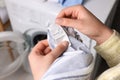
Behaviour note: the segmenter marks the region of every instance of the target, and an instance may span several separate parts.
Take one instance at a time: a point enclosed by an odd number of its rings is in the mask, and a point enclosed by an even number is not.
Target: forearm
[[[120,64],[120,34],[118,32],[114,31],[114,32],[111,36],[110,38],[100,45],[98,47],[98,44],[95,48],[100,55],[104,58],[110,67],[117,65],[119,62]]]
[[[99,45],[103,43],[110,38],[113,33],[113,29],[112,31],[110,28],[103,24],[102,26],[98,26],[100,27],[98,32],[99,33],[95,35],[97,36],[92,36],[92,40],[93,38],[97,43],[97,45]],[[96,31],[97,31],[97,30],[96,29]]]

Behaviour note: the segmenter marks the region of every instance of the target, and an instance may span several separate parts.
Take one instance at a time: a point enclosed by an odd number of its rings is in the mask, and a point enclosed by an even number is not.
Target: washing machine
[[[6,4],[8,12],[11,22],[13,31],[21,32],[22,34],[26,36],[27,39],[31,46],[32,48],[39,40],[47,38],[46,36],[47,32],[47,29],[50,24],[55,23],[56,16],[58,15],[58,14],[64,7],[56,1],[54,0],[16,0],[18,1],[14,0],[6,0]],[[89,48],[90,46],[90,39],[84,35],[85,36],[80,36],[84,39],[83,41]],[[83,35],[82,33],[81,35]]]

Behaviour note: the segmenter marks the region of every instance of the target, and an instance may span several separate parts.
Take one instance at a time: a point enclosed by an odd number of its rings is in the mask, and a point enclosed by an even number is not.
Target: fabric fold
[[[64,28],[64,29],[68,36],[71,43],[71,47],[70,45],[67,50],[58,58],[57,58],[48,70],[44,75],[42,78],[42,80],[79,80],[77,79],[82,80],[89,80],[94,66],[94,62],[93,55],[91,54],[89,49],[81,42],[75,38],[76,37],[72,35],[77,33],[73,30],[72,33],[71,33],[69,29]],[[52,33],[54,32],[50,32],[48,28],[48,35],[47,33],[48,39],[48,41],[51,48],[54,49],[55,47],[54,42],[55,44]]]

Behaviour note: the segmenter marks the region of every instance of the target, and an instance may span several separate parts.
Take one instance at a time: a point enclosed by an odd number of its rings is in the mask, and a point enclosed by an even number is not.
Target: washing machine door
[[[29,47],[30,48],[27,42],[26,41],[26,40],[22,34],[18,32],[14,32],[9,31],[5,32],[0,32],[0,78],[3,78],[13,73],[14,72],[21,66],[29,51]],[[10,54],[9,57],[8,59],[8,54]],[[12,61],[11,59],[12,56]]]
[[[30,28],[32,29],[27,29],[29,30],[25,31],[24,35],[31,48],[35,46],[38,42],[42,40],[47,39],[47,30],[43,30],[39,28]]]

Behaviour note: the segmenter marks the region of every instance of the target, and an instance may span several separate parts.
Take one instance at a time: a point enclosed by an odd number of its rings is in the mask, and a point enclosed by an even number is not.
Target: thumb
[[[57,18],[55,22],[60,25],[64,26],[73,27],[71,28],[76,28],[77,30],[77,26],[81,25],[80,24],[80,21],[79,21],[75,19],[65,18]]]
[[[53,61],[61,55],[67,48],[69,43],[67,42],[69,41],[65,41],[61,43],[57,46],[57,47],[53,49],[51,53],[50,53],[46,56],[50,56],[48,57],[52,59],[52,61]]]

